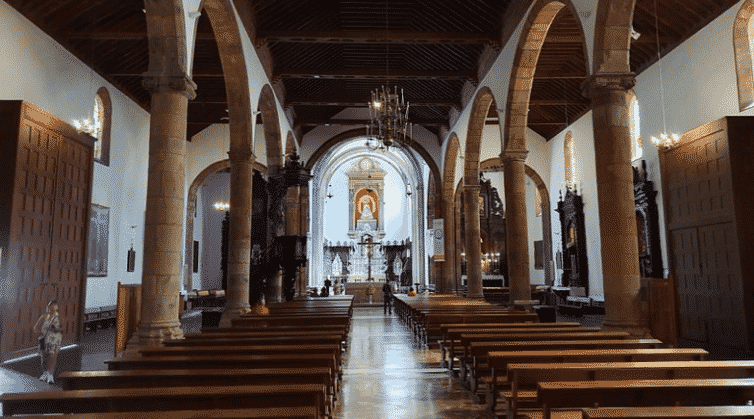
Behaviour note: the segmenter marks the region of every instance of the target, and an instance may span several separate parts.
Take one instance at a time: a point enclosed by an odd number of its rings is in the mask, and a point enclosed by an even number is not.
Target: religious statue
[[[338,277],[343,274],[342,273],[342,260],[340,256],[341,255],[336,255],[332,263],[332,275],[336,277]]]
[[[48,383],[54,383],[54,377],[57,361],[57,356],[62,339],[62,330],[58,312],[58,305],[56,300],[51,300],[46,307],[46,313],[39,317],[34,327],[34,331],[39,333],[39,348],[42,366],[46,369],[39,379]]]
[[[373,214],[369,204],[366,202],[364,202],[363,205],[361,212],[361,216],[360,219],[363,220],[372,220],[373,218]]]

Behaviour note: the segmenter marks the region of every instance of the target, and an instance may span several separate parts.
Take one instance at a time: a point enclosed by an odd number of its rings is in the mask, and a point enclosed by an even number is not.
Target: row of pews
[[[332,417],[342,376],[342,355],[346,347],[353,309],[352,295],[333,298],[271,304],[267,315],[245,315],[232,321],[232,327],[203,330],[199,333],[185,335],[183,339],[167,339],[160,346],[142,347],[135,351],[106,361],[108,371],[67,371],[58,376],[64,390],[35,393],[11,393],[0,396],[4,417],[44,415],[45,418],[101,419],[133,417],[146,418],[262,418],[315,419]]]
[[[657,339],[638,339],[625,332],[612,332],[573,323],[539,323],[536,319],[513,316],[521,313],[513,309],[493,306],[449,296],[396,297],[400,317],[421,344],[435,346],[427,340],[440,336],[435,343],[441,350],[442,364],[459,377],[478,403],[486,403],[488,409],[509,419],[530,418],[711,418],[715,417],[754,418],[754,361],[709,361],[707,351],[696,348],[672,348]],[[493,313],[499,314],[494,319],[489,316]]]

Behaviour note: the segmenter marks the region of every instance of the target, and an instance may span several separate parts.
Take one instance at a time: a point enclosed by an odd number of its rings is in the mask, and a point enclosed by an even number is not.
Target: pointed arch
[[[754,71],[753,67],[754,57],[752,53],[752,39],[754,35],[752,32],[752,16],[754,16],[754,0],[746,0],[742,5],[738,12],[734,21],[733,32],[733,39],[739,102],[739,110],[742,111],[754,105]]]
[[[112,114],[112,102],[108,91],[105,87],[101,87],[97,92],[95,98],[95,110],[94,115],[95,123],[98,127],[96,135],[97,141],[95,145],[95,161],[109,167],[111,140]]]
[[[603,73],[614,74],[631,74],[630,61],[630,46],[635,0],[602,0],[598,2],[595,32],[593,74]]]

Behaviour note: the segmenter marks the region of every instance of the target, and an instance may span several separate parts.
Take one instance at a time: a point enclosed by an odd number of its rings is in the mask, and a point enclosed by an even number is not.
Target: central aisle
[[[344,358],[344,370],[342,386],[334,417],[338,419],[394,419],[495,418],[486,412],[484,406],[475,404],[458,378],[450,378],[447,369],[440,368],[439,351],[413,348],[410,335],[396,316],[384,316],[381,308],[356,308],[353,315],[349,346]]]

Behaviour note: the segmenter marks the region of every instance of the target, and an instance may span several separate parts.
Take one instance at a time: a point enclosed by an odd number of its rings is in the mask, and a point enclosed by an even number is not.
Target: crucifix
[[[378,246],[382,245],[379,242],[375,243],[372,236],[368,234],[362,235],[362,241],[358,243],[359,245],[366,246],[367,250],[367,262],[368,260],[367,273],[368,274],[367,281],[369,282],[373,281],[371,274],[371,270],[372,266],[371,263],[373,254],[373,250],[374,246]]]

